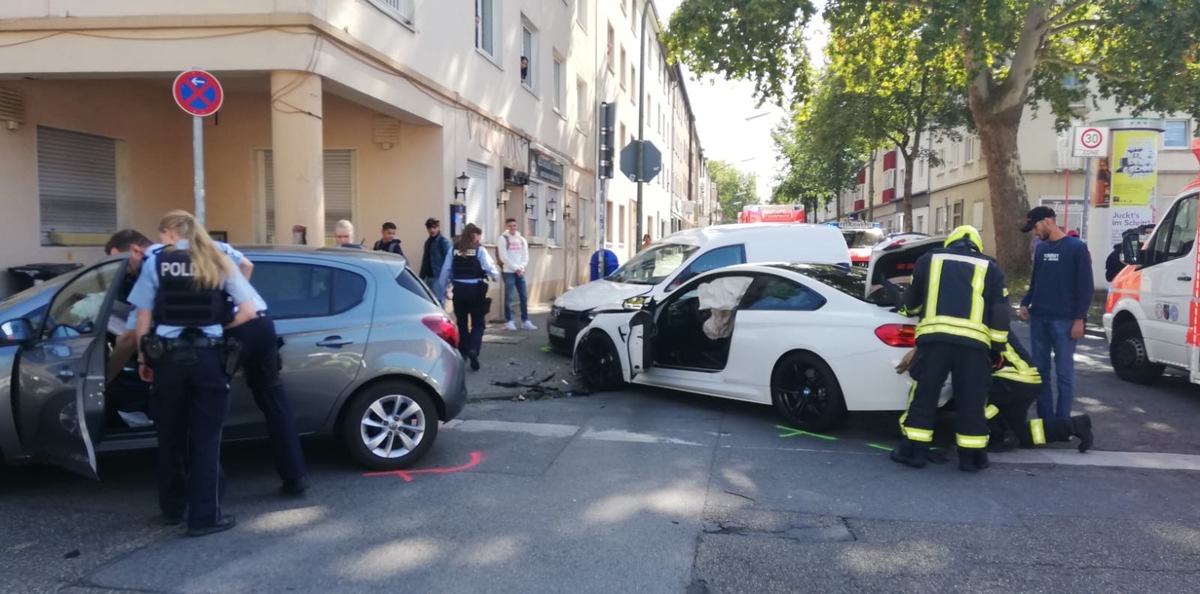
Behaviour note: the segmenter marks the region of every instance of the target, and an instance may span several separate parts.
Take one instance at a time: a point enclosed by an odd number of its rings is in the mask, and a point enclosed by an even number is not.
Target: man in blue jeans
[[[506,222],[506,231],[501,235],[497,245],[502,265],[502,271],[505,284],[504,297],[504,314],[506,323],[505,328],[511,331],[517,329],[512,317],[512,302],[515,295],[519,300],[522,323],[521,329],[534,330],[538,328],[529,320],[528,307],[528,295],[525,274],[529,261],[529,252],[527,240],[519,233],[516,219],[510,217]]]
[[[1086,318],[1094,290],[1091,261],[1086,244],[1077,238],[1068,236],[1056,223],[1054,210],[1041,206],[1030,210],[1021,232],[1032,232],[1042,240],[1035,253],[1029,292],[1021,300],[1020,319],[1030,322],[1032,357],[1042,379],[1042,383],[1037,402],[1038,416],[1043,419],[1070,419],[1074,397],[1074,354],[1077,341],[1083,337]],[[1051,383],[1052,353],[1059,398],[1055,401]]]

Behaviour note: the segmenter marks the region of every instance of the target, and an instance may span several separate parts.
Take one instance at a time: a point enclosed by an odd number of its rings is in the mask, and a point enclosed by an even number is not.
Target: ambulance
[[[867,268],[870,263],[873,250],[887,238],[880,222],[854,221],[847,222],[831,222],[827,225],[838,227],[841,231],[850,251],[852,262],[855,267]]]
[[[1106,303],[1103,325],[1110,347],[1110,360],[1116,374],[1125,381],[1148,385],[1158,379],[1168,367],[1189,373],[1192,383],[1200,383],[1200,255],[1197,249],[1197,236],[1200,195],[1200,176],[1179,194],[1144,243],[1137,228],[1122,234],[1121,259],[1126,266],[1113,280]],[[1194,140],[1192,150],[1200,161],[1200,140]]]

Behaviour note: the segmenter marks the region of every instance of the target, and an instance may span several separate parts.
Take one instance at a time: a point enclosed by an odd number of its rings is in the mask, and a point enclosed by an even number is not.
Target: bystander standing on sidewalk
[[[1074,354],[1077,341],[1083,337],[1086,319],[1094,288],[1090,255],[1086,245],[1078,238],[1067,236],[1057,224],[1053,210],[1040,206],[1030,210],[1021,232],[1032,232],[1042,240],[1035,254],[1029,292],[1021,300],[1020,319],[1030,322],[1032,357],[1042,379],[1042,384],[1037,403],[1038,416],[1043,419],[1070,419],[1074,395]],[[1054,397],[1051,378],[1052,369],[1057,382],[1058,394]]]
[[[451,241],[440,232],[440,220],[431,217],[426,220],[425,227],[429,236],[425,242],[419,276],[430,288],[434,287],[447,257],[453,249]],[[439,301],[444,304],[444,298],[439,295]]]
[[[362,244],[353,243],[354,227],[351,221],[343,219],[336,222],[334,228],[334,233],[335,243],[337,247],[356,249],[362,249]]]
[[[516,330],[511,311],[514,294],[518,297],[522,322],[521,329],[534,330],[538,328],[529,320],[528,305],[528,293],[525,274],[529,261],[528,241],[518,232],[516,219],[510,217],[506,222],[506,230],[502,235],[498,246],[505,285],[504,296],[504,314],[507,330]]]
[[[401,242],[396,236],[397,226],[391,222],[386,222],[382,225],[381,232],[381,239],[376,242],[373,247],[373,251],[383,251],[405,256],[401,247]]]

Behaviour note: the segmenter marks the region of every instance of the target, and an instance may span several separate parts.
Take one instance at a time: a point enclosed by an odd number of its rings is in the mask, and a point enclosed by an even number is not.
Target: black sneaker
[[[471,355],[469,358],[470,366],[473,371],[478,371],[480,368],[480,364],[477,356]]]
[[[225,515],[215,524],[210,526],[198,528],[189,528],[186,534],[190,537],[198,537],[218,533],[232,528],[237,524],[235,516],[231,515]]]
[[[1092,423],[1089,415],[1084,414],[1077,416],[1071,418],[1072,434],[1080,440],[1078,450],[1082,453],[1086,453],[1092,446],[1094,442],[1094,437],[1092,429]]]
[[[283,493],[290,495],[302,495],[308,488],[306,477],[302,476],[295,479],[290,479],[283,481],[281,489]]]

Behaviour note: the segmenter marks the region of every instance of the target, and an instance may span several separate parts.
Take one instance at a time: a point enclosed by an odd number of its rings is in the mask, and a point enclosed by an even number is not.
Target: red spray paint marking
[[[412,482],[412,475],[419,474],[445,474],[454,473],[470,469],[476,466],[482,461],[483,457],[482,453],[473,451],[470,455],[471,460],[467,463],[460,466],[448,468],[434,468],[410,470],[403,470],[379,472],[365,473],[363,477],[369,477],[388,476],[392,475],[401,477],[406,482]]]

